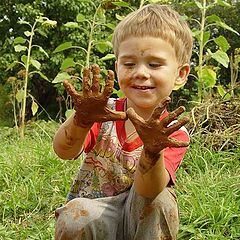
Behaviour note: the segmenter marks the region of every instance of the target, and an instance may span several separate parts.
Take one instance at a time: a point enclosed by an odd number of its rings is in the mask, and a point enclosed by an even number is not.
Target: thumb
[[[63,85],[68,94],[72,97],[76,96],[77,95],[78,97],[79,94],[78,93],[73,86],[73,85],[66,80],[64,80],[63,83]]]
[[[126,112],[127,114],[127,116],[131,121],[135,127],[140,125],[144,124],[145,120],[137,114],[133,108],[128,108]]]

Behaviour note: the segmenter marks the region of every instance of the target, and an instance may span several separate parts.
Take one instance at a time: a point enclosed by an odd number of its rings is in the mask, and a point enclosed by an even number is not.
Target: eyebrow
[[[137,58],[137,56],[135,55],[130,54],[126,55],[128,54],[120,56],[119,57],[120,59],[129,58]],[[168,60],[165,58],[160,56],[154,55],[149,55],[151,56],[147,56],[147,58],[157,59],[162,60]]]
[[[136,56],[132,55],[123,55],[119,57],[120,59],[131,58],[136,58]]]

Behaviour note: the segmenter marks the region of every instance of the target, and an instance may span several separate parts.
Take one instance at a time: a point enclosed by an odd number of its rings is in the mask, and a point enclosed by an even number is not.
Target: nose
[[[135,79],[148,79],[150,76],[148,69],[144,64],[140,64],[136,66],[135,69],[134,74],[133,74]]]

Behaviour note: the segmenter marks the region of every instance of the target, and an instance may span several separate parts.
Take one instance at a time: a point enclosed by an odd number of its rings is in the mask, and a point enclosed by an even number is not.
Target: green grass
[[[73,178],[80,164],[79,160],[73,161],[62,161],[57,158],[52,149],[52,138],[57,127],[56,123],[35,122],[29,125],[26,130],[26,137],[24,141],[19,140],[14,130],[9,128],[1,128],[0,139],[1,143],[0,148],[0,240],[17,239],[53,239],[54,233],[54,210],[63,204],[67,193]],[[216,152],[203,146],[200,141],[194,140],[177,174],[177,180],[176,190],[178,197],[181,219],[181,223],[179,235],[179,239],[192,239],[196,240],[205,239],[211,240],[234,239],[240,239],[240,185],[239,181],[240,173],[240,150]]]

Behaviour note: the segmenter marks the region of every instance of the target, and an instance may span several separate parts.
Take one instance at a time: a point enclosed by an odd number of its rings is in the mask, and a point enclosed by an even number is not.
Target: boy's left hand
[[[160,121],[160,117],[163,112],[170,101],[169,97],[163,99],[160,103],[154,110],[152,114],[148,120],[145,120],[139,116],[137,114],[131,107],[127,111],[127,115],[135,127],[137,132],[139,136],[143,142],[144,146],[144,151],[149,155],[159,155],[162,150],[167,147],[187,147],[189,144],[189,142],[179,141],[169,137],[172,133],[178,130],[189,121],[189,117],[184,117],[173,124],[168,125],[186,110],[182,105],[172,112],[170,112],[168,116],[161,120]]]

